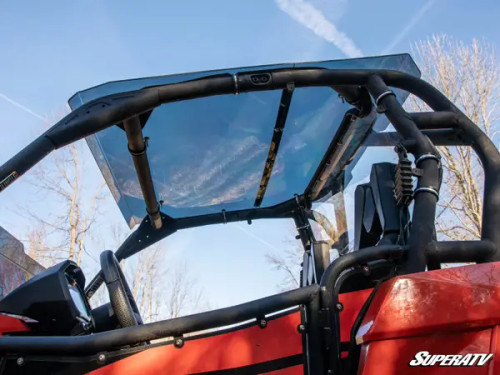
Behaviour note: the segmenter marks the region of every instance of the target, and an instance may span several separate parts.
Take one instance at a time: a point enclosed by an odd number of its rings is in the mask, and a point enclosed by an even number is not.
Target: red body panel
[[[20,319],[11,316],[5,315],[0,313],[0,336],[6,333],[21,332],[30,331],[29,327]]]
[[[500,263],[481,264],[465,266],[396,277],[384,283],[377,293],[364,319],[357,336],[358,343],[377,340],[427,334],[437,332],[460,330],[476,327],[494,326],[500,323]]]
[[[343,304],[343,309],[340,313],[340,336],[341,342],[350,342],[350,334],[354,323],[360,311],[366,300],[369,296],[373,289],[367,289],[354,292],[346,293],[339,295],[339,301]],[[348,357],[348,352],[346,351],[341,352],[341,357],[344,358]]]
[[[359,374],[365,375],[394,374],[424,374],[441,375],[453,373],[455,375],[484,375],[489,374],[491,363],[482,367],[445,367],[441,366],[423,367],[410,367],[409,364],[417,352],[424,351],[434,354],[458,354],[481,353],[489,353],[492,335],[492,328],[476,331],[447,333],[387,340],[375,341],[365,345],[362,350]],[[495,372],[490,373],[498,373],[500,368]]]
[[[340,313],[340,336],[342,342],[346,342],[350,341],[350,335],[352,327],[362,307],[369,296],[373,289],[368,289],[342,294],[339,295],[339,301],[343,304],[343,309]]]
[[[381,286],[369,309],[357,334],[356,341],[363,344],[359,373],[364,375],[373,374],[399,374],[404,373],[443,374],[452,372],[456,374],[500,374],[500,331],[497,326],[500,322],[500,262],[458,267],[397,277],[386,282]],[[494,353],[494,357],[483,367],[443,367],[439,366],[411,368],[408,364],[419,351],[426,351],[432,354],[447,354]]]
[[[302,354],[302,335],[296,330],[301,321],[300,313],[296,312],[270,321],[265,329],[255,326],[219,335],[196,339],[186,341],[182,349],[177,349],[172,345],[168,345],[152,348],[123,359],[91,372],[92,375],[165,374],[179,375],[200,373],[242,367]],[[303,367],[300,365],[268,372],[268,374],[283,375],[298,375],[303,374]]]

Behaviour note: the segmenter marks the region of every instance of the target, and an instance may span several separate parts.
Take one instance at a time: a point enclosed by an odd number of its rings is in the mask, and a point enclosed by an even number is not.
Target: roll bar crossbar
[[[50,336],[32,337],[15,337],[3,336],[0,341],[0,352],[5,353],[76,355],[93,354],[143,342],[170,337],[181,337],[186,334],[241,323],[297,306],[308,304],[314,299],[319,297],[319,285],[313,285],[301,288],[234,306],[167,320],[82,336],[58,337]]]

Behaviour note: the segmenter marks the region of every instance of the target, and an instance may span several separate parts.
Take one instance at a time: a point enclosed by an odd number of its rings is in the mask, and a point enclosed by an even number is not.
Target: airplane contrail
[[[341,50],[347,57],[359,57],[363,56],[362,51],[357,47],[352,39],[348,35],[341,31],[331,22],[326,18],[322,12],[311,4],[303,0],[275,0],[280,9],[296,21],[313,31],[316,35],[331,43]]]
[[[399,44],[403,39],[411,30],[432,6],[436,0],[428,0],[414,15],[408,23],[393,39],[382,51],[381,54],[387,54],[391,52],[393,48]]]
[[[30,114],[35,117],[43,121],[46,121],[46,118],[33,111],[27,107],[16,101],[12,99],[6,95],[2,93],[0,93],[0,98],[1,98],[13,105],[19,108],[25,112]]]
[[[272,250],[277,250],[275,246],[256,235],[251,231],[247,229],[242,225],[238,224],[236,227],[243,232],[253,238],[260,242],[267,247]]]

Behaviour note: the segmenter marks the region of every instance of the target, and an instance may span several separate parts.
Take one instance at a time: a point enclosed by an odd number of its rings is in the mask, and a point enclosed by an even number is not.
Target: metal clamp
[[[239,93],[238,79],[236,74],[233,74],[234,88],[235,92],[233,93],[236,95],[240,94]]]
[[[428,159],[432,159],[437,161],[438,163],[438,167],[441,167],[441,159],[437,156],[433,154],[423,154],[415,160],[415,166],[419,167],[418,166],[418,164],[422,161]]]
[[[131,155],[136,156],[140,156],[146,153],[147,148],[145,144],[145,146],[143,150],[135,151],[131,150],[129,146],[128,149]]]
[[[161,206],[158,202],[156,209],[157,210],[151,211],[149,211],[146,207],[146,211],[148,215],[155,215],[159,213],[161,208]]]
[[[381,99],[389,95],[393,95],[395,96],[394,92],[392,90],[388,90],[379,95],[375,100],[376,105],[378,106]]]
[[[428,192],[434,194],[437,198],[439,201],[439,193],[436,189],[429,187],[420,187],[416,189],[413,194],[413,196],[414,198],[416,194],[420,192]]]

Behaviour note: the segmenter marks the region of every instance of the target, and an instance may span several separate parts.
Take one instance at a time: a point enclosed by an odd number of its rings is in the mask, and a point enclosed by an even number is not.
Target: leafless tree
[[[291,290],[300,286],[300,274],[301,266],[304,250],[302,245],[299,240],[295,240],[296,232],[295,228],[291,227],[288,232],[290,236],[284,240],[284,245],[280,252],[268,252],[266,255],[266,259],[273,269],[279,272],[284,276],[278,287],[283,290]]]
[[[59,258],[56,254],[62,250],[58,247],[55,247],[48,245],[47,236],[48,238],[47,232],[45,227],[37,225],[28,231],[27,237],[25,241],[26,245],[26,251],[27,255],[36,260],[45,267],[49,267],[57,263]]]
[[[152,249],[148,249],[143,251],[137,255],[136,264],[133,271],[132,292],[136,301],[144,320],[149,322],[159,315],[159,289],[163,287],[160,272],[158,267],[159,259],[158,259],[160,247],[155,245]]]
[[[469,44],[457,41],[445,35],[439,35],[413,45],[413,54],[422,72],[422,77],[440,90],[494,141],[498,132],[499,112],[497,106],[499,95],[499,68],[492,45],[475,39]],[[445,171],[441,198],[439,203],[441,210],[438,214],[437,230],[446,238],[456,240],[475,239],[480,238],[482,206],[483,175],[479,160],[469,147],[439,147]],[[409,109],[416,111],[429,110],[423,103],[412,97],[409,103]]]
[[[162,254],[165,250],[159,244],[138,254],[135,265],[132,269],[132,292],[135,298],[143,319],[147,322],[163,319],[175,318],[184,314],[197,312],[208,307],[207,302],[203,298],[203,291],[199,286],[196,279],[192,277],[186,265],[181,263],[169,268],[162,267]]]
[[[166,293],[166,302],[164,314],[164,318],[173,318],[178,317],[187,313],[200,312],[201,309],[205,310],[209,308],[208,302],[203,299],[203,289],[199,287],[197,280],[193,278],[186,265],[187,264],[182,264],[174,269],[170,270],[167,276],[167,288],[169,289]]]
[[[80,264],[82,260],[82,255],[85,251],[85,243],[90,229],[94,223],[99,201],[102,199],[105,182],[101,177],[96,183],[90,185],[89,180],[95,180],[87,176],[86,158],[84,141],[79,141],[54,152],[29,172],[26,180],[37,189],[38,201],[49,203],[43,207],[43,211],[34,209],[31,204],[27,204],[20,210],[20,214],[26,217],[30,222],[30,228],[25,234],[23,239],[31,256],[38,260],[47,267],[63,259],[70,259]],[[64,108],[54,112],[46,117],[46,127],[58,120],[68,113],[68,108]],[[55,216],[52,212],[59,212]]]
[[[38,224],[28,237],[32,237],[44,232],[46,236],[52,233],[52,239],[58,242],[56,246],[49,247],[53,250],[53,257],[56,259],[60,258],[62,253],[64,257],[80,264],[85,247],[86,236],[95,220],[98,202],[102,198],[102,194],[105,184],[103,178],[93,192],[87,188],[86,170],[82,155],[83,143],[76,143],[56,152],[40,167],[35,169],[31,176],[30,182],[37,187],[42,196],[49,197],[59,202],[64,209],[62,213],[55,215],[39,215],[28,210],[30,216]]]

